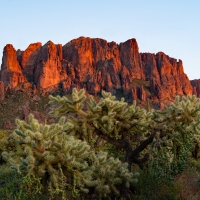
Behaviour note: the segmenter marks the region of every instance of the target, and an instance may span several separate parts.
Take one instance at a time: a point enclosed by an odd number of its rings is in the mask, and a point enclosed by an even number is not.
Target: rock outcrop
[[[40,48],[39,54],[35,64],[34,78],[36,84],[38,89],[42,89],[50,87],[50,86],[58,84],[61,80],[65,78],[66,77],[62,77],[62,67],[61,63],[62,57],[62,45],[56,45],[52,42],[50,41]]]
[[[196,80],[192,80],[190,81],[193,88],[193,94],[197,96],[198,97],[200,97],[200,79],[194,79]]]
[[[17,59],[17,53],[13,46],[11,44],[7,44],[4,48],[2,61],[1,70],[1,81],[3,81],[5,86],[10,86],[8,87],[12,88],[16,87],[19,83],[23,83],[26,80],[23,74],[22,73],[21,67]]]
[[[42,113],[37,111],[33,111],[28,108],[27,108],[23,110],[22,113],[22,119],[24,119],[27,123],[28,121],[30,113],[31,114],[33,114],[36,119],[41,123],[45,123],[45,119],[46,119],[45,115]]]
[[[139,53],[138,45],[135,39],[130,39],[123,43],[118,44],[97,38],[95,39],[81,37],[71,41],[63,46],[59,44],[57,45],[50,41],[43,45],[40,43],[31,44],[25,51],[15,50],[12,45],[7,45],[4,49],[1,70],[1,80],[6,87],[15,88],[21,83],[28,82],[32,84],[32,88],[42,91],[43,93],[55,91],[56,89],[61,88],[66,93],[70,92],[73,87],[84,88],[91,94],[97,95],[102,89],[116,94],[120,93],[128,99],[144,101],[148,98],[157,101],[171,100],[177,95],[181,95],[192,94],[193,89],[189,80],[183,69],[182,61],[172,58],[161,52],[156,54],[146,53]]]
[[[23,73],[31,83],[33,80],[34,74],[34,70],[37,58],[39,53],[42,46],[42,45],[39,41],[38,43],[34,43],[29,45],[27,49],[21,53],[21,59],[18,59],[20,64],[23,71]]]
[[[181,60],[177,61],[177,60],[166,55],[162,52],[160,52],[156,54],[145,53],[141,53],[141,54],[143,65],[144,72],[146,80],[150,81],[150,90],[153,95],[158,97],[158,99],[163,100],[170,99],[175,96],[178,95],[183,95],[192,94],[192,87],[189,80],[187,76],[184,72],[182,62]]]

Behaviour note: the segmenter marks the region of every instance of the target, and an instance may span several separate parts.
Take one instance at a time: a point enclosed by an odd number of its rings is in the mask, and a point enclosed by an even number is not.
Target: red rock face
[[[19,83],[23,83],[26,80],[22,73],[22,72],[21,68],[17,59],[17,53],[13,46],[11,44],[7,44],[4,48],[2,61],[1,70],[1,81],[3,81],[5,86],[8,86],[12,88],[16,87]]]
[[[43,89],[58,84],[62,80],[66,78],[66,74],[67,73],[63,72],[63,68],[61,63],[62,57],[62,45],[56,45],[52,42],[50,41],[45,44],[45,45],[41,47],[40,51],[38,52],[38,56],[35,63],[34,74],[34,79],[38,89]]]
[[[118,44],[97,38],[95,39],[81,37],[71,41],[63,46],[57,45],[50,41],[42,46],[40,42],[32,44],[23,52],[19,50],[16,52],[12,45],[7,45],[4,49],[3,59],[1,71],[1,80],[6,85],[11,85],[11,87],[15,87],[21,82],[25,81],[24,75],[28,81],[37,86],[38,89],[46,92],[54,90],[60,85],[66,94],[70,92],[73,87],[84,88],[91,94],[98,94],[102,89],[116,94],[120,91],[123,95],[128,96],[131,101],[135,99],[144,101],[148,98],[160,101],[173,99],[177,94],[181,95],[192,94],[192,87],[188,78],[183,69],[182,62],[168,56],[161,52],[156,54],[144,53],[139,53],[138,45],[135,39],[130,39],[123,43]],[[136,80],[141,80],[141,82],[133,82]],[[20,74],[23,80],[19,79]]]
[[[42,44],[38,42],[39,43],[34,43],[29,45],[27,49],[23,52],[22,51],[21,58],[21,63],[20,63],[24,74],[30,79],[32,76],[33,78],[34,71],[33,73],[34,69],[36,60],[38,56],[38,54],[40,51]]]
[[[177,61],[177,60],[168,56],[161,52],[160,52],[156,54],[144,53],[141,54],[142,59],[145,78],[148,81],[150,81],[150,90],[154,96],[155,95],[160,100],[168,100],[172,98],[177,95],[181,95],[192,94],[192,87],[189,80],[187,76],[184,72],[183,69],[182,62],[181,60]]]
[[[74,66],[73,70],[75,73],[75,79],[80,83],[84,84],[89,93],[95,94],[101,91],[101,89],[115,93],[117,89],[122,89],[125,94],[129,94],[130,90],[129,86],[133,78],[139,78],[144,79],[144,75],[142,69],[142,65],[137,43],[135,39],[132,39],[118,45],[114,42],[109,43],[105,40],[101,39],[94,39],[81,37],[70,42],[63,46],[63,59],[67,60]]]
[[[100,39],[95,39],[85,38],[81,37],[70,42],[63,46],[63,58],[71,63],[72,70],[74,73],[75,79],[71,81],[75,82],[77,82],[85,85],[86,89],[93,94],[99,93],[102,88],[108,91],[112,91],[114,86],[114,88],[121,87],[119,77],[119,73],[120,69],[119,68],[121,64],[119,60],[119,51],[116,43],[109,44],[107,41]],[[118,60],[115,57],[117,56]]]

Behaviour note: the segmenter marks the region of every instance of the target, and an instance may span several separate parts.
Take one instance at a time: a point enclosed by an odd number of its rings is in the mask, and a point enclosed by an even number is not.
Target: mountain
[[[126,97],[128,101],[137,100],[146,101],[147,98],[160,103],[167,100],[171,100],[177,95],[183,95],[195,93],[193,86],[184,72],[182,61],[170,57],[162,52],[156,54],[146,53],[140,53],[136,39],[130,39],[123,43],[118,44],[114,42],[108,42],[102,39],[96,38],[94,39],[82,37],[70,41],[63,46],[60,44],[55,44],[50,40],[44,45],[37,43],[30,44],[25,51],[17,50],[9,43],[4,47],[0,76],[1,74],[0,95],[4,93],[2,87],[5,87],[5,91],[16,91],[22,88],[34,88],[43,93],[55,91],[59,88],[66,94],[71,92],[72,87],[85,88],[89,94],[98,95],[102,89],[116,94],[120,94]]]

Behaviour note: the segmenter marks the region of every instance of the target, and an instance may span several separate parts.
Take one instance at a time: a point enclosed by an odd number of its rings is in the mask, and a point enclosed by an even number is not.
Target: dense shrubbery
[[[74,88],[71,99],[64,97],[56,97],[50,96],[50,103],[59,105],[50,113],[56,117],[60,117],[59,122],[51,125],[41,124],[30,114],[28,123],[21,120],[16,120],[17,125],[17,129],[7,137],[1,139],[1,145],[2,157],[10,166],[13,171],[9,171],[8,176],[15,176],[10,183],[12,198],[15,197],[20,199],[19,195],[30,196],[31,193],[35,195],[33,198],[39,198],[40,193],[45,193],[46,198],[67,199],[77,198],[88,199],[112,199],[116,198],[133,199],[170,199],[174,199],[178,190],[178,186],[173,182],[176,175],[182,172],[185,168],[192,153],[194,158],[198,160],[200,141],[199,127],[200,121],[200,100],[194,96],[180,99],[178,96],[175,103],[161,111],[149,110],[147,111],[137,106],[135,101],[132,105],[128,105],[123,98],[118,102],[110,93],[102,92],[102,97],[99,101],[95,101],[91,95],[87,102],[84,90],[78,91]],[[24,177],[20,183],[14,182],[19,176]],[[5,176],[0,173],[0,179],[4,180]],[[6,197],[7,193],[2,193]]]

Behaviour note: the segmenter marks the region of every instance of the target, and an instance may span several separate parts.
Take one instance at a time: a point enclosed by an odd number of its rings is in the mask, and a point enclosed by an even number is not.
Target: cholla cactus
[[[9,139],[9,135],[10,135],[9,131],[5,130],[1,130],[0,133],[0,165],[4,163],[4,162],[1,155],[3,151],[8,150],[10,151],[15,149],[15,144],[10,140]]]
[[[85,139],[87,142],[96,141],[94,147],[98,146],[99,141],[105,140],[119,149],[125,150],[125,159],[129,164],[129,170],[132,163],[136,163],[140,165],[149,159],[149,154],[154,157],[163,152],[169,157],[171,161],[176,159],[180,152],[183,153],[192,149],[192,141],[195,135],[199,135],[199,116],[200,106],[199,99],[194,96],[183,97],[181,101],[179,96],[176,98],[176,102],[162,111],[149,110],[147,111],[138,107],[134,101],[132,105],[128,105],[123,98],[119,101],[115,100],[115,96],[103,91],[102,93],[102,97],[99,101],[95,101],[92,95],[84,110],[85,100],[86,98],[83,90],[78,91],[73,88],[72,98],[71,100],[64,97],[54,97],[50,96],[50,103],[56,103],[61,106],[52,111],[56,116],[66,113],[76,113],[78,116],[67,121],[74,125],[69,132],[70,133]]]
[[[175,154],[175,152],[178,148],[182,144],[186,143],[188,140],[192,140],[197,137],[200,133],[200,99],[199,99],[194,96],[189,96],[187,97],[183,97],[181,101],[180,97],[176,97],[176,102],[168,107],[165,106],[164,110],[162,111],[158,111],[154,112],[154,116],[153,119],[158,125],[156,136],[153,143],[156,146],[160,146],[158,145],[171,147],[171,149]]]
[[[125,102],[123,97],[120,101],[115,100],[115,96],[113,96],[109,93],[103,91],[102,94],[103,98],[101,98],[98,102],[94,100],[93,96],[90,96],[90,100],[87,104],[87,108],[85,112],[83,108],[86,98],[83,88],[79,93],[74,87],[72,95],[72,101],[65,97],[56,97],[50,96],[50,104],[60,104],[61,106],[51,111],[56,117],[64,113],[69,113],[69,112],[78,114],[80,119],[74,118],[68,121],[74,124],[79,125],[73,127],[72,131],[83,135],[83,137],[88,136],[88,132],[96,128],[105,134],[117,139],[121,139],[123,136],[123,132],[125,131],[130,133],[131,138],[139,135],[137,134],[143,135],[147,132],[146,129],[149,125],[151,117],[151,112],[147,113],[145,109],[142,109],[138,106],[136,106],[136,102],[134,100],[133,105],[130,106]]]
[[[7,141],[8,137],[8,133],[3,131],[0,131],[0,154],[1,152],[1,151],[5,150],[8,142]]]
[[[137,162],[138,158],[139,151],[134,153],[136,155],[131,155],[130,152],[139,145],[141,140],[146,138],[150,130],[151,120],[152,113],[140,108],[141,107],[137,106],[135,100],[131,106],[130,106],[125,102],[123,97],[120,101],[115,100],[115,96],[113,96],[109,93],[102,91],[102,98],[97,103],[91,95],[89,101],[85,109],[83,109],[85,102],[86,97],[83,89],[78,92],[74,87],[71,100],[65,97],[56,97],[50,96],[50,103],[53,104],[57,103],[61,106],[57,108],[51,112],[58,116],[64,114],[71,113],[78,114],[78,117],[68,120],[68,122],[74,125],[69,133],[70,133],[85,139],[87,142],[96,141],[94,146],[97,146],[100,140],[103,139],[109,142],[114,145],[118,148],[125,149],[130,156],[135,158],[127,158],[126,162],[129,162],[129,168],[133,161]]]
[[[119,159],[115,159],[112,157],[108,158],[107,153],[105,152],[100,152],[96,154],[96,156],[93,155],[94,164],[91,166],[93,170],[92,169],[91,179],[97,180],[97,184],[95,187],[95,193],[99,195],[97,196],[104,197],[108,195],[111,191],[117,195],[119,195],[119,191],[117,187],[122,184],[123,180],[127,189],[128,187],[129,189],[130,183],[133,184],[137,182],[137,176],[140,174],[136,173],[130,173],[128,169],[128,164],[126,163],[122,165],[121,165],[121,161]]]
[[[154,112],[153,120],[156,122],[157,130],[150,149],[149,150],[152,156],[156,157],[159,156],[164,157],[168,157],[170,169],[175,167],[177,172],[181,172],[187,164],[187,159],[190,155],[191,150],[194,148],[194,144],[197,143],[197,147],[200,144],[198,139],[200,134],[200,99],[193,96],[189,96],[187,97],[182,97],[182,101],[180,97],[176,97],[175,103],[170,105],[169,107],[165,107],[163,111],[158,111]]]
[[[78,191],[88,193],[91,187],[100,194],[108,195],[112,192],[119,193],[116,186],[121,184],[125,181],[128,187],[130,183],[135,181],[133,174],[128,171],[127,164],[123,164],[118,159],[108,158],[106,153],[101,152],[97,153],[91,150],[91,148],[85,141],[77,140],[72,136],[68,135],[63,131],[69,131],[72,127],[71,123],[66,122],[64,117],[61,118],[57,124],[47,125],[40,124],[31,114],[29,117],[29,124],[21,120],[16,120],[17,128],[10,137],[16,144],[16,151],[4,151],[2,154],[3,158],[9,162],[12,168],[16,170],[23,175],[31,175],[37,178],[41,178],[48,186],[50,190],[64,191],[69,190],[73,192]],[[98,169],[102,171],[106,169],[103,175],[97,172]],[[107,191],[103,191],[105,186]],[[110,180],[111,177],[114,181]]]

